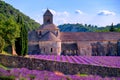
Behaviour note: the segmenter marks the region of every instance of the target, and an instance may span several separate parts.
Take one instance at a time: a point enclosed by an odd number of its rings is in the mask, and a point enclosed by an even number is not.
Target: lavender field
[[[120,78],[118,77],[106,77],[102,78],[102,77],[95,75],[97,76],[89,75],[82,74],[70,75],[65,75],[62,73],[56,71],[56,72],[45,71],[31,70],[30,70],[26,68],[14,68],[10,70],[6,70],[2,68],[0,68],[0,80],[120,80]]]
[[[38,59],[49,60],[63,62],[73,63],[80,64],[92,65],[101,66],[109,67],[120,68],[120,57],[105,56],[100,57],[102,56],[61,56],[49,55],[45,56],[47,55],[29,55],[30,58],[34,58]]]
[[[73,74],[66,74],[56,70],[55,71],[41,70],[29,69],[24,67],[18,68],[11,68],[5,67],[5,68],[0,66],[0,80],[120,80],[120,76],[119,75],[120,73],[116,74],[119,76],[104,76],[104,77],[100,75],[96,74],[93,75],[93,74],[78,73],[71,75]],[[11,62],[14,60],[18,60],[20,62],[25,62],[27,68],[27,66],[28,62],[30,66],[30,64],[29,61],[35,62],[35,60],[39,62],[40,61],[45,61],[44,63],[47,63],[49,65],[46,69],[50,67],[50,65],[46,62],[61,62],[59,63],[63,62],[72,64],[76,64],[91,65],[104,67],[117,68],[119,69],[120,67],[120,57],[111,57],[105,56],[99,57],[101,56],[94,56],[96,57],[92,56],[63,56],[47,55],[29,55],[25,57],[20,56],[22,57],[15,56],[17,57],[9,56],[3,56],[3,55],[1,56],[7,59],[14,59]],[[1,61],[3,64],[6,61],[1,59]],[[51,64],[51,67],[52,66],[54,67],[55,66]],[[102,71],[102,74],[104,74],[104,71]],[[67,69],[68,68],[63,67],[63,68]],[[18,64],[16,63],[14,62],[14,64]],[[42,62],[38,63],[41,64],[41,63]],[[4,65],[0,64],[1,65],[3,66]],[[66,66],[64,65],[63,65],[61,66]],[[72,67],[70,66],[69,66],[67,67]],[[20,59],[25,59],[23,60]],[[35,63],[30,63],[33,64]],[[86,68],[88,69],[87,66]],[[7,60],[6,63],[7,62],[8,62]],[[36,67],[38,67],[37,65]],[[113,73],[112,71],[111,73]],[[2,62],[3,61],[4,61],[4,62]],[[114,73],[115,75],[115,72]]]

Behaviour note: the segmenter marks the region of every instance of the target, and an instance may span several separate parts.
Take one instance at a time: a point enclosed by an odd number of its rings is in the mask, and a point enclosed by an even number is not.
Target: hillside
[[[25,22],[28,26],[27,25],[28,30],[32,30],[37,28],[41,25],[40,24],[36,22],[32,19],[21,12],[13,7],[9,4],[5,3],[5,2],[0,0],[0,16],[2,14],[4,17],[8,19],[9,18],[11,17],[15,20],[13,21],[17,21],[18,15],[19,15],[23,18],[24,24]]]
[[[57,26],[59,27],[61,32],[92,32],[92,28],[93,30],[96,29],[94,30],[98,29],[94,27],[89,27],[85,25],[81,24],[65,24]]]
[[[27,42],[28,44],[27,37],[28,31],[33,30],[39,27],[40,25],[40,24],[36,22],[32,19],[21,12],[13,7],[9,4],[5,3],[5,2],[0,0],[0,53],[4,53],[2,52],[5,51],[14,54],[12,55],[17,55],[19,53],[19,55],[23,55],[23,53],[26,54],[27,52]],[[17,54],[16,53],[17,51]]]
[[[101,27],[99,26],[94,25],[96,26],[92,25],[88,24],[90,25],[84,24],[86,25],[80,24],[76,23],[78,24],[65,24],[57,26],[59,27],[61,32],[109,32],[110,28],[111,28],[111,24],[108,26]],[[120,24],[116,24],[118,25],[113,25],[113,27],[115,30],[115,32],[120,32]]]

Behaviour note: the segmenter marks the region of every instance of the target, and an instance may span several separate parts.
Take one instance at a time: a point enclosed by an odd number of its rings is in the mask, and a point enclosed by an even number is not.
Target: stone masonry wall
[[[109,41],[105,43],[106,42],[101,42],[91,43],[92,49],[92,56],[120,56],[120,40],[116,41],[118,42],[113,42]]]
[[[106,76],[116,76],[114,77],[119,76],[120,78],[120,68],[116,68],[104,67],[91,65],[77,64],[70,63],[64,62],[51,61],[47,60],[28,58],[24,57],[14,56],[10,56],[0,55],[0,64],[4,65],[5,66],[16,68],[20,68],[24,67],[29,69],[42,70],[55,71],[59,71],[64,73],[65,74],[75,74],[79,73],[86,74],[99,75],[103,77]]]

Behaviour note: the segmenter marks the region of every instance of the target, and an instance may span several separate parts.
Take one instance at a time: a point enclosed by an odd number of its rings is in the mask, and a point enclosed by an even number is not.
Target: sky
[[[64,24],[71,23],[90,24],[100,26],[104,26],[109,25],[113,23],[114,24],[120,23],[120,5],[119,7],[120,0],[3,0],[6,2],[10,4],[17,9],[21,10],[20,11],[28,16],[41,24],[43,23],[43,15],[47,8],[53,13],[54,17],[54,24],[59,25]]]

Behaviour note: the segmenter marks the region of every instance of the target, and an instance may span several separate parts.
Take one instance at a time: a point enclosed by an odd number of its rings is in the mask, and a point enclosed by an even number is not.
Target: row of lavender
[[[80,74],[74,75],[65,75],[59,72],[53,72],[45,71],[31,70],[26,69],[28,68],[23,68],[19,69],[21,68],[16,68],[9,70],[7,70],[0,68],[0,80],[4,79],[5,80],[4,78],[5,78],[6,77],[11,77],[12,76],[13,77],[12,80],[119,80],[120,78],[120,77],[107,77],[103,78],[99,76],[87,75],[81,76]],[[4,77],[3,79],[2,77],[4,76]]]
[[[55,61],[66,62],[80,64],[93,65],[100,66],[111,67],[120,68],[120,57],[116,57],[108,56],[110,57],[106,56],[101,56],[103,57],[99,56],[62,56],[48,55],[29,55],[29,57],[39,59],[50,60]]]

